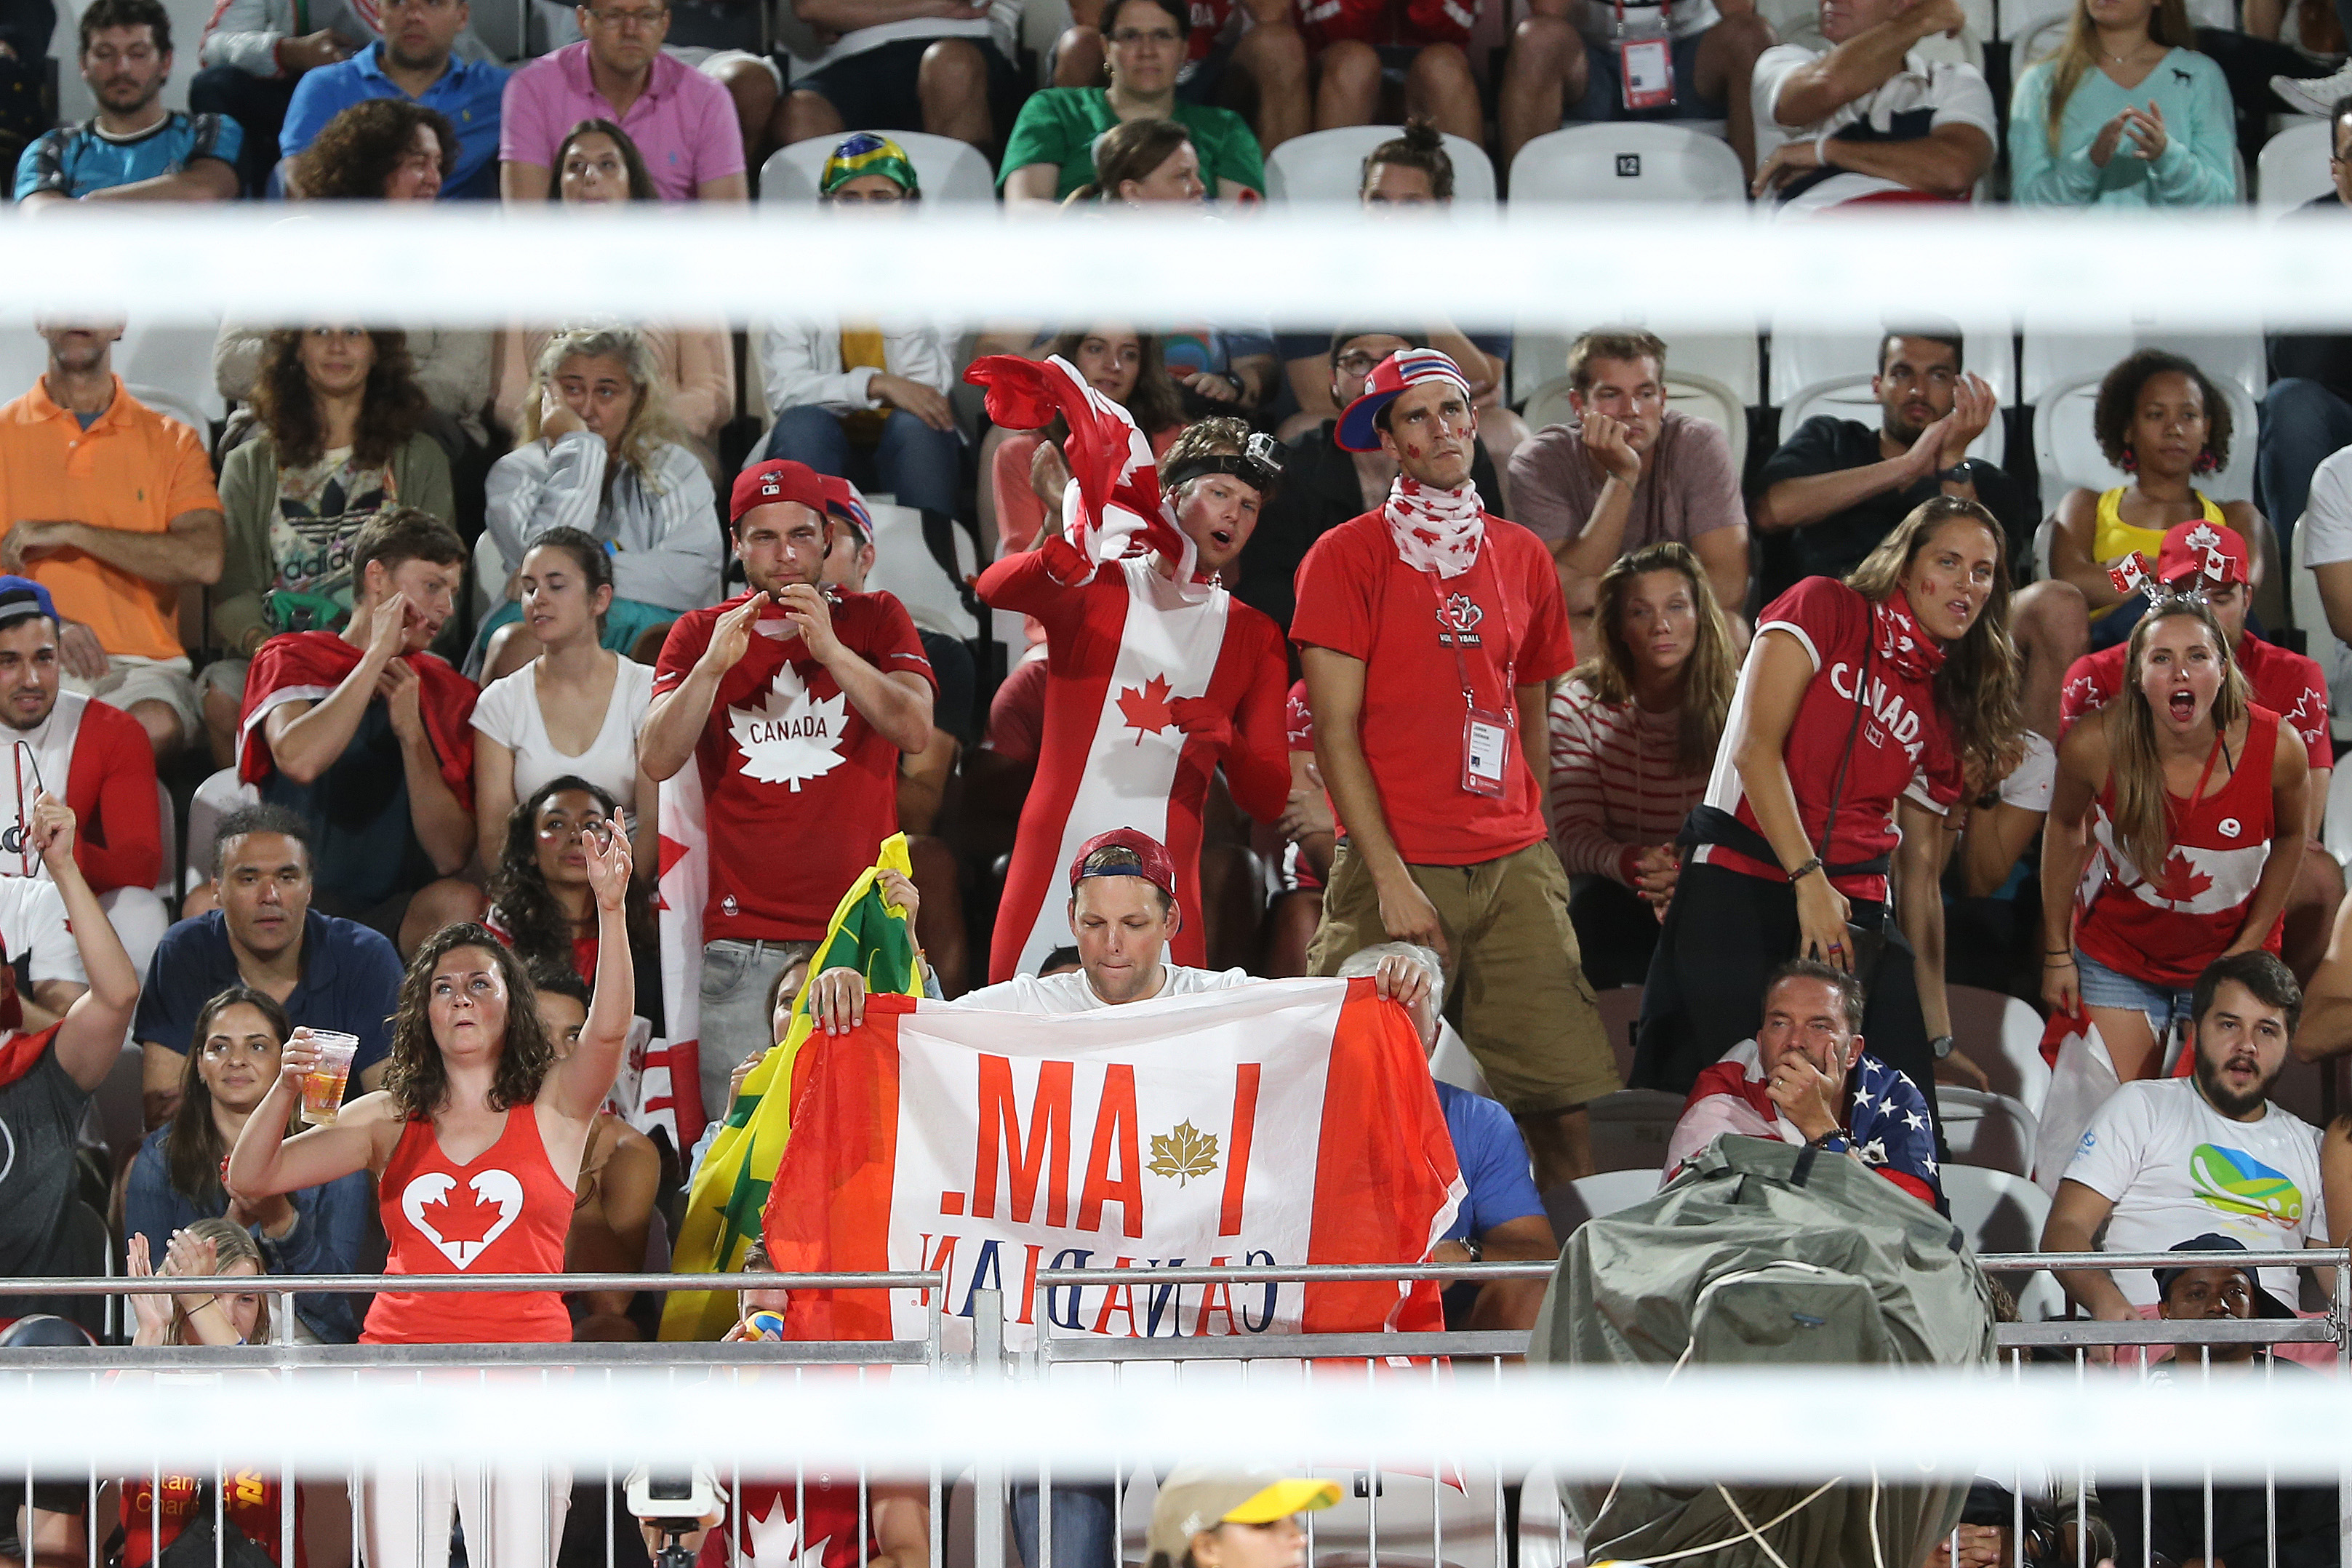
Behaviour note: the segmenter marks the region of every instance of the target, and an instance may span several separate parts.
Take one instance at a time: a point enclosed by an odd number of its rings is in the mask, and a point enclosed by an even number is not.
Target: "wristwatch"
[[[1952,1051],[1956,1043],[1954,1035],[1945,1034],[1931,1038],[1929,1045],[1931,1052],[1936,1059],[1940,1060],[1947,1058]]]
[[[1939,483],[1973,484],[1973,459],[1964,458],[1960,462],[1939,471],[1937,477]]]
[[[1468,1255],[1468,1261],[1475,1263],[1483,1262],[1484,1248],[1482,1240],[1474,1235],[1464,1238],[1461,1243]]]

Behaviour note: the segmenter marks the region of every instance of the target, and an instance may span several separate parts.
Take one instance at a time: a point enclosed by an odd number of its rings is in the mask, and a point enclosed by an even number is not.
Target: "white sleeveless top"
[[[472,727],[513,752],[513,785],[516,800],[525,800],[547,781],[572,773],[607,791],[635,818],[638,806],[633,796],[637,773],[636,734],[650,704],[654,670],[623,656],[604,721],[588,751],[574,757],[560,752],[551,742],[536,696],[534,666],[528,666],[483,688],[472,716]]]

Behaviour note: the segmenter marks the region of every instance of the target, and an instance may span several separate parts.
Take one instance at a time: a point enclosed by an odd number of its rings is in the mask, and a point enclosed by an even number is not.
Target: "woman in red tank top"
[[[2168,1026],[2185,1017],[2198,976],[2216,959],[2262,947],[2277,951],[2280,920],[2301,861],[2307,826],[2308,759],[2301,743],[2279,744],[2279,716],[2252,703],[2223,631],[2200,595],[2163,597],[2132,630],[2123,689],[2113,702],[2074,725],[2059,746],[2059,768],[2046,826],[2041,876],[2044,919],[2043,999],[2054,1010],[2083,1008],[2098,1029],[2121,1082],[2155,1075]]]
[[[597,971],[589,1016],[575,1049],[561,1061],[541,1024],[527,972],[510,950],[478,923],[453,924],[427,941],[411,962],[399,995],[384,1089],[342,1106],[335,1123],[284,1139],[305,1075],[320,1058],[308,1030],[298,1029],[282,1052],[282,1072],[230,1155],[226,1185],[248,1199],[318,1184],[363,1168],[375,1175],[392,1274],[561,1274],[577,1180],[590,1129],[618,1072],[635,998],[625,902],[632,866],[625,822],[618,812],[585,843],[600,925]],[[486,1476],[385,1466],[371,1479],[364,1510],[371,1563],[437,1567],[446,1562],[452,1504],[462,1515],[472,1559],[496,1568],[541,1568],[551,1562],[570,1495],[570,1477],[533,1467],[496,1467]],[[571,1325],[558,1289],[514,1293],[381,1292],[361,1334],[365,1344],[569,1342]]]

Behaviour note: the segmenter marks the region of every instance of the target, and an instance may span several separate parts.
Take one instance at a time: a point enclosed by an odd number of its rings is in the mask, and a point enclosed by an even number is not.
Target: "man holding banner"
[[[1243,970],[1208,971],[1164,962],[1169,940],[1181,928],[1185,912],[1176,898],[1174,863],[1166,847],[1139,829],[1119,827],[1098,835],[1083,845],[1069,868],[1068,925],[1078,952],[1079,969],[1046,976],[1026,975],[966,994],[948,1006],[1032,1014],[1069,1014],[1261,983]],[[810,993],[809,1012],[825,1034],[841,1035],[865,1021],[866,981],[858,969],[843,964],[819,973]],[[1420,966],[1392,954],[1373,972],[1376,992],[1415,1013],[1431,995],[1429,978]]]
[[[1067,917],[1081,968],[1054,976],[1023,975],[908,1016],[877,1017],[898,1034],[940,1016],[993,1012],[983,1033],[940,1022],[949,1039],[987,1042],[979,1062],[979,1166],[962,1192],[919,1193],[903,1125],[888,1152],[867,1154],[893,1203],[883,1221],[893,1267],[942,1268],[950,1302],[980,1287],[1005,1289],[1013,1332],[1034,1331],[1038,1268],[1087,1266],[1099,1255],[1118,1268],[1171,1266],[1204,1251],[1211,1264],[1297,1260],[1303,1222],[1306,1262],[1427,1258],[1465,1195],[1445,1118],[1430,1088],[1415,1028],[1391,1010],[1362,1016],[1386,997],[1417,1018],[1433,995],[1425,969],[1400,952],[1381,958],[1367,994],[1339,1007],[1274,1000],[1329,990],[1165,963],[1167,943],[1184,920],[1169,851],[1142,831],[1121,827],[1088,839],[1069,867]],[[1390,1285],[1345,1306],[1297,1286],[1265,1288],[1262,1307],[1240,1287],[1137,1287],[1045,1292],[1051,1326],[1108,1333],[1118,1318],[1129,1334],[1269,1332],[1279,1320],[1313,1329],[1417,1327],[1409,1311],[1435,1304]],[[813,1077],[766,1215],[779,1268],[879,1267],[845,1250],[883,1240],[825,1196],[861,1189],[835,1184],[876,1130],[845,1129],[824,1111],[826,1084]],[[1233,993],[1264,994],[1264,1015],[1234,1022],[1180,1005],[1155,1007],[1123,1033],[1139,1046],[1133,1061],[1044,1061],[1001,1026],[1003,1014],[1055,1015],[1057,1023],[1129,1005]],[[1116,1499],[1106,1482],[1056,1481],[1052,1491],[1055,1568],[1109,1568],[1116,1557]],[[867,1017],[865,977],[846,964],[826,969],[811,984],[809,1010],[829,1038],[851,1046]],[[794,1299],[793,1337],[885,1333],[877,1319],[842,1314],[824,1293]],[[1187,1185],[1220,1180],[1217,1214],[1161,1228],[1144,1215],[1150,1203],[1196,1204]],[[1024,1562],[1039,1563],[1038,1488],[1015,1484],[1013,1521]],[[1040,1224],[981,1226],[901,1210],[896,1194],[975,1222],[997,1215],[1001,1135],[1010,1168],[1005,1219]],[[951,1105],[972,1067],[967,1055],[920,1090],[926,1108]],[[1253,1151],[1258,1123],[1311,1130],[1281,1158]],[[973,1158],[971,1128],[939,1115],[942,1162]],[[1179,1111],[1150,1110],[1152,1068],[1189,1083]],[[1327,1171],[1388,1173],[1380,1191],[1326,1192]],[[1316,1156],[1319,1140],[1345,1141],[1367,1137],[1363,1161]],[[1079,1126],[1087,1079],[1103,1086],[1090,1140]],[[1137,1131],[1172,1121],[1139,1170]],[[845,1084],[869,1081],[864,1052],[838,1064]],[[894,1086],[909,1081],[906,1058],[895,1050],[880,1076]],[[1041,1169],[1092,1147],[1072,1204],[1075,1166]],[[1037,1043],[1056,1057],[1080,1043],[1058,1030]],[[1292,1115],[1273,1119],[1273,1097],[1296,1095]],[[1261,1196],[1255,1210],[1243,1194],[1254,1179]],[[1023,1082],[1035,1096],[1023,1117]]]

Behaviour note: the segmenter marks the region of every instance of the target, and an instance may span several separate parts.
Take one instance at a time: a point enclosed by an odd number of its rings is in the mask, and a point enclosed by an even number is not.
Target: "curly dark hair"
[[[1138,340],[1139,354],[1137,382],[1124,406],[1149,438],[1184,423],[1183,406],[1174,384],[1167,373],[1160,334],[1131,328]],[[1076,363],[1079,348],[1087,337],[1097,335],[1100,329],[1092,327],[1062,331],[1054,338],[1048,353]],[[1067,437],[1066,423],[1058,413],[1048,428],[1055,443]]]
[[[404,1121],[428,1120],[442,1109],[449,1094],[447,1070],[431,1026],[429,1008],[433,977],[441,959],[452,951],[471,947],[489,952],[509,991],[506,1035],[488,1098],[491,1110],[509,1110],[534,1101],[555,1061],[555,1052],[536,1012],[536,994],[524,962],[480,922],[467,921],[449,924],[426,941],[410,962],[398,995],[383,1087]]]
[[[488,890],[516,952],[530,966],[572,970],[575,930],[548,884],[538,862],[536,816],[555,795],[576,791],[594,797],[608,816],[619,809],[616,800],[605,790],[576,775],[565,774],[546,782],[509,813],[499,864],[492,868]],[[625,905],[632,944],[640,951],[654,952],[651,901],[633,877]]]
[[[389,461],[424,425],[430,405],[415,379],[404,331],[369,328],[375,356],[366,382],[352,450],[353,461],[363,467],[376,467]],[[323,431],[299,353],[306,329],[282,329],[269,332],[250,396],[257,415],[274,440],[280,464],[299,468],[318,462],[324,453]]]
[[[2234,427],[2230,404],[2218,386],[2190,359],[2168,351],[2151,348],[2137,351],[2114,366],[2101,381],[2094,407],[2094,429],[2101,448],[2109,462],[2121,468],[2130,447],[2130,431],[2138,402],[2148,381],[2160,374],[2179,373],[2199,386],[2208,423],[2205,450],[2217,468],[2227,467]]]
[[[337,113],[299,157],[297,184],[305,198],[381,200],[419,124],[431,126],[441,148],[441,174],[445,184],[453,176],[460,150],[456,131],[439,111],[397,97],[362,101]]]

